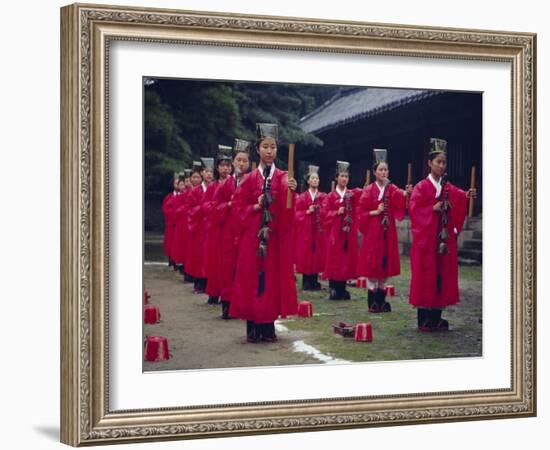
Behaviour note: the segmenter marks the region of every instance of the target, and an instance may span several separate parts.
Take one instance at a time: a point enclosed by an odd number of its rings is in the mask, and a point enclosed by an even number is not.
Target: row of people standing
[[[298,197],[296,208],[297,225],[296,232],[296,271],[303,274],[303,290],[319,290],[318,274],[329,280],[329,300],[350,299],[350,294],[346,288],[347,280],[366,276],[368,284],[368,304],[370,312],[388,312],[392,309],[385,296],[385,283],[387,279],[400,274],[400,262],[395,221],[404,218],[406,198],[412,191],[412,185],[402,191],[389,181],[388,175],[387,150],[375,148],[373,170],[376,180],[363,188],[348,189],[350,178],[350,164],[344,161],[337,161],[335,181],[336,187],[329,195],[318,192],[318,167],[310,165],[307,177],[309,189]],[[359,231],[363,237],[359,246]]]
[[[348,189],[350,178],[349,163],[338,160],[334,191],[328,194],[319,192],[318,168],[311,166],[307,178],[309,189],[295,199],[295,208],[286,206],[287,191],[294,199],[296,182],[274,166],[277,151],[277,126],[272,124],[258,124],[256,148],[260,162],[259,167],[248,176],[251,146],[247,141],[236,140],[232,158],[221,151],[214,170],[214,159],[203,158],[202,184],[197,166],[188,187],[180,193],[168,194],[165,204],[174,203],[173,212],[163,203],[166,221],[165,250],[176,267],[184,267],[185,279],[194,278],[196,292],[207,292],[209,303],[216,304],[221,297],[223,318],[238,317],[247,321],[247,339],[252,342],[276,340],[274,320],[296,313],[296,295],[293,266],[303,277],[303,289],[320,289],[319,273],[329,281],[329,298],[334,300],[350,298],[345,282],[358,276],[367,276],[369,312],[388,312],[392,310],[385,297],[385,281],[400,273],[399,256],[395,221],[404,217],[407,196],[411,194],[409,209],[413,238],[411,253],[412,278],[410,301],[418,309],[418,328],[423,331],[446,329],[448,324],[441,316],[441,309],[458,301],[458,284],[456,239],[448,239],[459,233],[464,221],[467,198],[476,193],[462,191],[444,180],[446,165],[446,146],[444,141],[433,139],[429,158],[430,175],[413,189],[411,185],[402,190],[390,183],[386,150],[376,150],[373,168],[376,180],[364,188]],[[173,249],[180,235],[180,250]],[[362,242],[359,248],[358,231],[362,233]],[[175,199],[179,196],[189,197],[188,201]],[[214,171],[216,181],[210,182]]]

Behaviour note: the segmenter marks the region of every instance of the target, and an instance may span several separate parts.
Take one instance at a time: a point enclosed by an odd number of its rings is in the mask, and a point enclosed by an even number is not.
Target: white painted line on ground
[[[323,354],[320,350],[306,343],[302,340],[293,342],[294,351],[299,352],[306,353],[321,361],[325,363],[338,364],[343,364],[350,363],[350,361],[345,360],[331,357],[331,356]],[[277,332],[289,332],[288,328],[280,323],[275,322],[275,327]]]
[[[145,260],[144,265],[150,265],[148,266],[155,265],[162,265],[168,267],[168,263],[166,262],[147,261],[146,261]]]

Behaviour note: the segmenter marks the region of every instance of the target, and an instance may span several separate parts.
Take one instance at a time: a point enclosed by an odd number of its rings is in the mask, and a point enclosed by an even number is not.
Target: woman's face
[[[222,180],[227,178],[231,172],[231,162],[229,161],[223,161],[218,164],[218,171]]]
[[[433,159],[428,161],[428,164],[431,170],[431,172],[434,176],[441,177],[446,173],[447,162],[446,153],[440,153]]]
[[[320,180],[318,175],[314,173],[315,174],[311,174],[308,179],[308,183],[309,187],[314,188],[318,188]]]
[[[258,155],[259,153],[260,161],[265,165],[269,165],[273,164],[277,154],[277,144],[274,138],[266,138],[261,141],[257,148]]]
[[[198,172],[194,172],[191,177],[191,183],[193,187],[194,187],[198,186],[201,182],[202,180],[201,176]]]
[[[177,178],[173,180],[173,190],[177,192],[178,190],[178,180]]]
[[[178,192],[183,192],[185,189],[185,184],[184,180],[179,180],[178,183],[177,188]]]
[[[389,176],[389,172],[388,165],[385,163],[380,162],[382,163],[379,163],[375,171],[375,176],[377,181],[380,182],[385,182]]]
[[[349,174],[346,172],[340,172],[338,175],[337,180],[338,186],[343,187],[347,187],[349,180]]]
[[[249,168],[250,164],[250,159],[248,154],[244,152],[238,152],[233,161],[233,165],[236,173],[242,174],[247,172]]]
[[[204,180],[207,184],[211,182],[213,178],[213,170],[208,168],[206,168],[205,170],[204,168],[202,175]]]
[[[189,177],[185,178],[184,182],[185,188],[189,188],[191,185],[191,179],[192,178]]]

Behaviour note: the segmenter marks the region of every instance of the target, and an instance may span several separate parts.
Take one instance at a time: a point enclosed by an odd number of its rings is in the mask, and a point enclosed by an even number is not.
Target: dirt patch
[[[180,275],[165,265],[144,265],[144,280],[146,289],[151,296],[150,303],[158,306],[161,314],[161,323],[153,325],[144,325],[144,335],[164,335],[168,340],[171,359],[167,361],[155,362],[144,362],[143,371],[268,366],[304,364],[321,364],[319,360],[305,353],[294,351],[294,342],[304,339],[307,333],[303,331],[278,331],[278,342],[252,344],[245,341],[245,322],[237,319],[221,320],[221,305],[207,305],[205,295],[194,294],[192,284],[184,284]]]

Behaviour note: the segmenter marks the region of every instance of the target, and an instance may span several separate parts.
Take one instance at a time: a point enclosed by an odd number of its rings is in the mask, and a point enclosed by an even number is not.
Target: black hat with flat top
[[[256,123],[256,129],[257,139],[260,140],[270,138],[275,139],[273,140],[278,141],[278,125],[271,123]]]
[[[213,170],[214,168],[214,158],[208,157],[201,157],[201,159],[203,166],[204,169],[208,169]]]
[[[443,139],[437,138],[430,138],[430,149],[429,153],[431,154],[438,153],[443,153],[447,154],[447,141]]]

